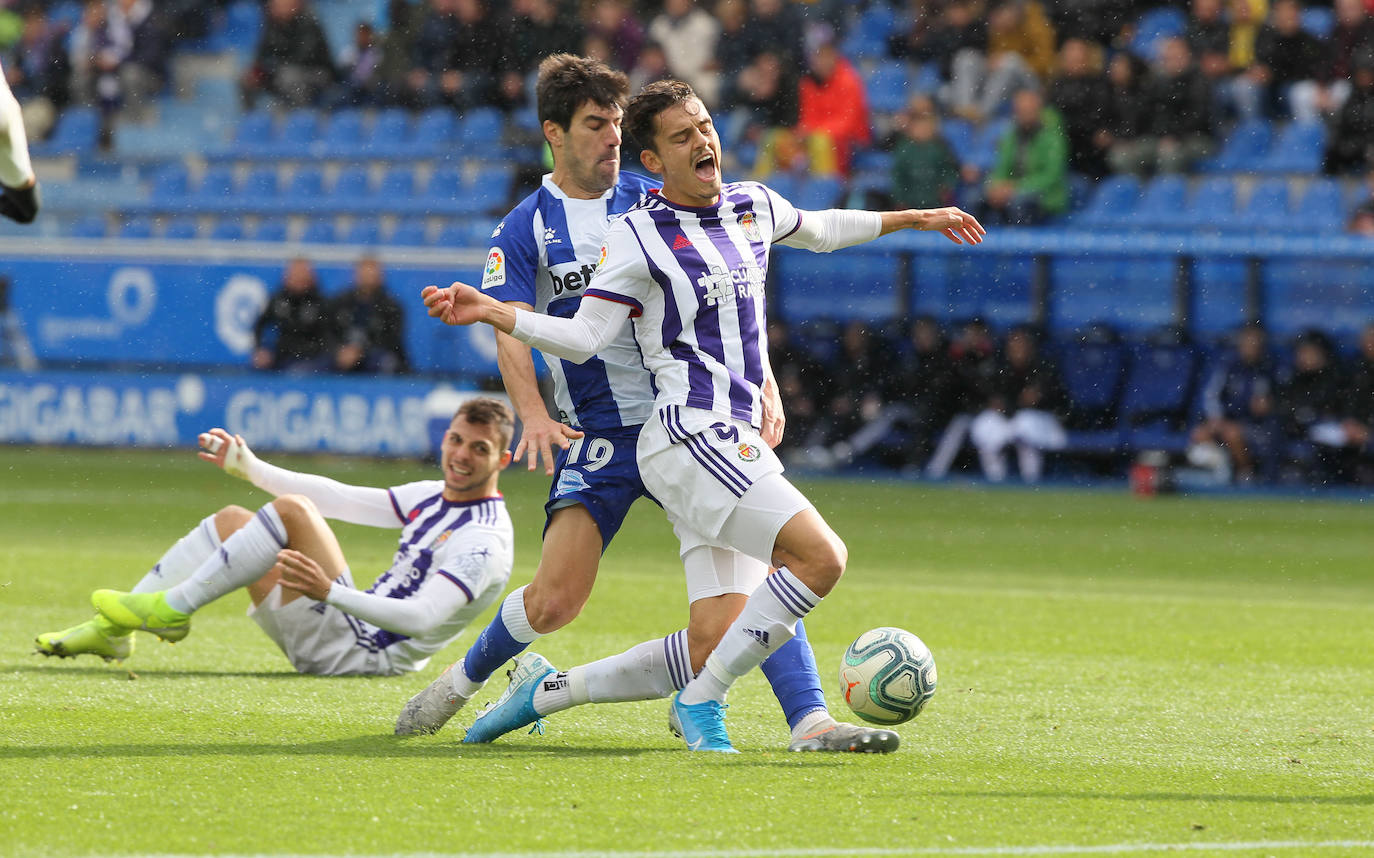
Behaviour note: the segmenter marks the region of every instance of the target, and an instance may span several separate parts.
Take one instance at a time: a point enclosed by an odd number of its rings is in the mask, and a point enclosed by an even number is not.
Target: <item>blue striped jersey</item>
[[[486,293],[503,302],[517,301],[531,305],[536,311],[565,318],[574,315],[593,276],[609,222],[638,202],[654,183],[642,176],[622,171],[617,184],[598,199],[585,200],[568,197],[546,174],[540,187],[512,210],[494,231],[481,285]],[[554,382],[554,397],[560,420],[578,428],[600,431],[643,424],[652,412],[653,391],[629,323],[611,345],[582,365],[544,355]]]
[[[756,181],[725,184],[717,205],[698,208],[675,205],[654,192],[616,221],[608,232],[594,286],[586,294],[630,305],[636,338],[655,385],[657,406],[676,405],[702,409],[759,426],[766,343],[765,288],[770,245],[793,234],[801,225],[801,214],[788,202]]]
[[[424,584],[436,575],[464,591],[470,601],[425,637],[410,638],[351,619],[362,644],[386,649],[393,666],[405,668],[418,664],[451,642],[459,633],[503,592],[513,565],[513,527],[502,496],[463,502],[446,501],[441,494],[445,484],[440,480],[426,480],[388,488],[393,510],[404,526],[392,564],[366,591],[388,598],[403,599],[413,598]]]

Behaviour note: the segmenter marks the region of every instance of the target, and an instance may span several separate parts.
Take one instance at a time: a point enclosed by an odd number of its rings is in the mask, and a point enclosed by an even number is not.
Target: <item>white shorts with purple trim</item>
[[[327,604],[303,596],[284,603],[283,588],[278,583],[261,603],[248,609],[248,614],[279,647],[299,673],[318,675],[395,675],[404,671],[394,667],[384,646],[373,636],[380,630]],[[341,577],[349,587],[353,586],[350,573]]]

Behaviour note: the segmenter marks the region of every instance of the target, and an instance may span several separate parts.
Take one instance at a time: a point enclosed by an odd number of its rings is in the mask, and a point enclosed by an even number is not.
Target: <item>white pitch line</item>
[[[808,848],[796,849],[772,848],[723,850],[566,851],[530,852],[397,853],[355,856],[350,858],[780,858],[785,855],[800,858],[842,858],[846,856],[871,856],[875,858],[896,858],[900,856],[984,856],[1111,855],[1183,851],[1232,852],[1259,850],[1330,849],[1357,849],[1374,851],[1374,840],[1344,840],[1304,841],[1289,841],[1194,842],[1180,843],[1131,843],[1088,845],[1053,845],[938,847],[906,849],[869,848]],[[319,858],[310,854],[288,855],[219,855],[218,858]],[[165,854],[161,855],[126,856],[122,858],[201,858],[190,854]]]

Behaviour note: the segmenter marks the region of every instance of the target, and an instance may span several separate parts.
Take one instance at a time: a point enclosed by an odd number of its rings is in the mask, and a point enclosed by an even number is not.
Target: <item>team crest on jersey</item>
[[[753,462],[758,460],[761,455],[761,451],[757,446],[745,443],[740,443],[737,448],[737,453],[740,460],[747,462]]]
[[[746,212],[740,219],[739,223],[747,239],[753,242],[760,242],[762,238],[760,230],[753,212]]]
[[[433,545],[436,547],[443,544],[449,539],[454,530],[450,529],[441,533],[434,541]]]
[[[484,269],[484,273],[481,285],[481,289],[488,289],[505,284],[506,280],[506,275],[504,255],[500,247],[492,247],[489,252]]]

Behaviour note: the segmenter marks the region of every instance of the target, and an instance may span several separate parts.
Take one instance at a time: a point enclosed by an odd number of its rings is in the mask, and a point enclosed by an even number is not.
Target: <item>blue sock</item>
[[[503,602],[501,608],[489,624],[480,634],[462,660],[463,671],[469,679],[475,682],[485,682],[499,667],[525,650],[539,635],[532,628],[525,613],[523,602],[524,586],[509,594]]]
[[[762,662],[761,669],[767,678],[791,728],[795,727],[810,712],[827,709],[813,653],[808,641],[803,622],[798,620],[794,637]]]

